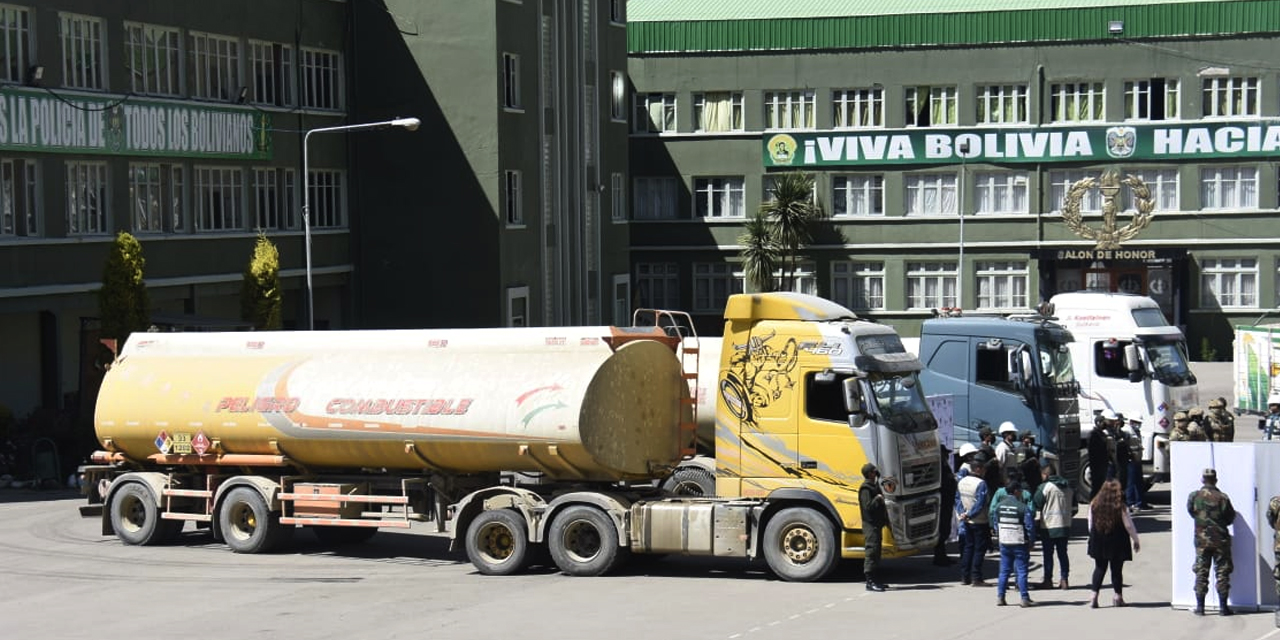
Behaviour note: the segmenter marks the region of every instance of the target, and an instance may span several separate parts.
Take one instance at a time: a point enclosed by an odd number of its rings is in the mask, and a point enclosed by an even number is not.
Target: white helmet
[[[1270,406],[1270,404],[1280,404],[1280,393],[1272,393],[1269,397],[1267,402]]]
[[[1013,422],[1009,421],[1005,421],[999,426],[998,433],[1002,436],[1007,433],[1011,433],[1017,435],[1018,431],[1016,427]]]
[[[961,460],[965,459],[966,457],[976,453],[980,450],[973,444],[965,442],[959,449],[958,455]]]
[[[1118,420],[1119,418],[1118,414],[1113,410],[1109,408],[1102,410],[1101,415],[1102,419],[1109,420]]]

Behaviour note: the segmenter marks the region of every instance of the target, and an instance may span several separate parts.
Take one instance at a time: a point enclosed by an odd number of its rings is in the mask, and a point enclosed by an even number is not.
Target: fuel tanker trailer
[[[723,339],[696,338],[681,312],[638,311],[636,326],[313,332],[142,333],[131,335],[104,377],[94,424],[102,448],[83,471],[89,502],[81,512],[101,517],[103,533],[140,546],[173,542],[189,520],[241,554],[279,549],[300,526],[331,544],[358,542],[383,529],[430,521],[460,547],[482,574],[510,574],[524,569],[544,548],[561,571],[573,575],[603,575],[631,553],[764,557],[773,571],[788,580],[819,580],[840,560],[863,555],[858,495],[862,465],[870,460],[880,467],[891,520],[883,552],[892,558],[931,548],[937,534],[939,462],[936,428],[915,378],[921,367],[891,328],[858,320],[849,310],[817,297],[781,293],[732,296],[727,304]],[[713,478],[695,495],[683,495],[688,474],[701,470]]]

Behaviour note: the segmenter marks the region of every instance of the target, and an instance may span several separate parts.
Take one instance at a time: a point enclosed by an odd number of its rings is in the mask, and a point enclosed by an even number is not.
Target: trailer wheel
[[[270,512],[267,504],[261,493],[251,487],[237,487],[228,493],[219,510],[220,529],[224,539],[233,552],[250,554],[268,552],[278,547],[292,535],[293,527],[279,524],[279,513]]]
[[[183,521],[163,520],[150,490],[143,484],[136,482],[127,483],[113,496],[110,507],[110,513],[112,526],[118,538],[127,544],[148,546],[162,544],[172,541],[182,530]]]
[[[467,529],[466,550],[468,558],[480,573],[487,575],[512,575],[525,569],[531,559],[531,548],[526,521],[519,513],[511,509],[494,509],[481,512],[472,521]]]
[[[787,581],[806,582],[819,580],[828,574],[836,565],[839,559],[836,536],[833,525],[827,518],[810,508],[794,507],[782,510],[772,517],[765,529],[763,545],[765,558],[769,567],[777,576]]]
[[[713,497],[717,494],[715,480],[711,473],[704,468],[692,466],[678,467],[662,484],[662,489],[670,495],[694,497]]]
[[[623,555],[614,523],[601,509],[585,505],[575,505],[567,508],[553,520],[547,542],[554,562],[561,571],[569,575],[580,576],[597,576],[605,574],[615,566]]]
[[[329,546],[340,546],[365,542],[372,538],[379,530],[375,527],[350,527],[328,526],[311,527],[315,535],[322,545]]]

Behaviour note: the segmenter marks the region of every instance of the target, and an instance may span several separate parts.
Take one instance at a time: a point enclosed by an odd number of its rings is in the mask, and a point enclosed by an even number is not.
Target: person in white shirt
[[[1016,454],[1018,433],[1016,426],[1010,421],[1004,421],[999,428],[1000,442],[995,449],[996,458],[999,462],[1005,478],[1009,478],[1009,471],[1017,466],[1017,458]]]

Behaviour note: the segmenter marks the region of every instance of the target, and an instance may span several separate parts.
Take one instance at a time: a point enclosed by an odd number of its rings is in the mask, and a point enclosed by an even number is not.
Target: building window
[[[877,88],[867,88],[865,89],[847,89],[834,91],[832,95],[833,109],[833,123],[835,128],[863,128],[884,126],[883,89]]]
[[[956,301],[957,273],[956,262],[919,262],[907,264],[908,309],[954,308],[958,306]]]
[[[1201,208],[1205,210],[1228,209],[1258,209],[1257,176],[1258,170],[1254,167],[1203,167],[1201,171]]]
[[[132,210],[134,231],[140,233],[159,233],[182,230],[185,210],[184,190],[185,186],[184,171],[182,165],[154,163],[131,163],[129,169],[130,180],[129,191],[129,200]]]
[[[251,94],[249,98],[253,103],[280,106],[292,106],[294,102],[293,90],[294,68],[294,51],[291,45],[260,41],[248,41],[248,51],[251,79]]]
[[[251,188],[254,211],[254,228],[260,230],[277,230],[287,228],[285,210],[288,199],[285,195],[287,190],[280,188],[281,170],[270,167],[254,167],[252,171],[252,181]]]
[[[674,132],[676,128],[676,99],[674,93],[644,93],[635,95],[634,100],[635,112],[633,122],[633,131],[641,133]]]
[[[951,173],[904,174],[906,186],[906,215],[937,215],[957,213],[957,174]]]
[[[524,224],[522,208],[522,173],[517,170],[507,170],[503,172],[504,177],[503,190],[503,204],[507,225],[515,226]]]
[[[519,56],[511,53],[503,53],[503,107],[510,109],[521,109]]]
[[[611,219],[616,222],[625,221],[627,218],[627,203],[625,187],[626,182],[625,178],[625,174],[616,172],[611,174],[610,186],[611,204]]]
[[[158,95],[180,95],[183,89],[180,73],[181,65],[181,37],[178,28],[125,22],[127,68],[129,72],[131,89],[136,93]]]
[[[1205,259],[1201,261],[1201,308],[1253,308],[1257,306],[1257,260],[1252,258],[1239,259]]]
[[[1097,179],[1100,175],[1100,171],[1080,170],[1062,170],[1049,172],[1050,190],[1050,211],[1055,212],[1061,212],[1068,192],[1075,183],[1089,177]],[[1080,204],[1080,210],[1085,213],[1100,213],[1102,206],[1102,195],[1099,189],[1095,188],[1087,191],[1083,194]]]
[[[765,106],[764,117],[766,129],[815,129],[815,92],[811,90],[804,91],[782,91],[766,92],[764,96]]]
[[[633,182],[633,196],[634,218],[638,220],[668,220],[677,218],[677,200],[678,186],[675,178],[665,177],[636,177]]]
[[[1029,277],[1027,263],[1022,261],[996,261],[992,262],[978,262],[975,269],[976,277],[977,307],[981,309],[1025,309],[1028,305],[1028,283]]]
[[[626,274],[612,276],[613,290],[613,308],[612,323],[617,326],[631,325],[631,306],[630,277]]]
[[[790,286],[784,280],[787,274],[780,268],[775,270],[773,279],[775,291],[788,291],[813,295],[817,295],[817,280],[814,263],[799,263],[790,275]],[[735,278],[742,282],[745,287],[745,272],[740,270],[734,273]]]
[[[761,182],[762,188],[762,203],[768,203],[776,199],[776,186],[779,175],[764,175]],[[817,204],[817,182],[815,179],[811,184],[810,201]]]
[[[744,130],[743,109],[743,94],[739,92],[709,92],[693,94],[694,119],[695,131],[704,132],[717,132],[740,131]]]
[[[832,292],[834,301],[850,309],[857,310],[885,310],[884,285],[885,281],[884,264],[880,262],[860,262],[838,261],[832,263]]]
[[[832,206],[834,217],[866,215],[884,215],[883,175],[855,175],[836,175],[832,177],[833,190]]]
[[[610,14],[610,22],[614,24],[625,24],[625,16],[624,12],[625,0],[609,0]]]
[[[744,292],[743,280],[734,276],[732,265],[724,263],[693,263],[693,299],[692,310],[696,313],[723,313],[729,295]]]
[[[635,285],[636,305],[641,308],[672,309],[681,308],[679,297],[679,269],[676,263],[665,262],[661,263],[637,263]]]
[[[0,236],[35,237],[39,235],[37,197],[37,165],[33,159],[0,159]]]
[[[928,126],[954,125],[958,123],[957,108],[957,86],[932,87],[924,86],[922,87],[907,87],[905,97],[906,126],[930,127]]]
[[[211,231],[231,231],[244,229],[243,174],[239,168],[196,166],[194,170],[194,211],[196,222],[195,228],[196,232]]]
[[[1029,212],[1028,185],[1028,175],[1024,172],[977,172],[974,178],[975,190],[977,198],[976,213],[1007,214],[1024,214]]]
[[[1255,77],[1236,77],[1222,76],[1204,78],[1202,82],[1202,108],[1204,117],[1234,117],[1259,115],[1259,79]]]
[[[611,91],[610,116],[613,121],[625,122],[626,118],[626,113],[625,109],[626,101],[626,82],[624,74],[618,71],[610,71],[610,81]]]
[[[302,82],[301,89],[301,107],[308,108],[338,110],[343,109],[343,91],[341,54],[335,51],[305,48],[300,48],[300,62]]]
[[[1156,211],[1176,211],[1180,210],[1178,170],[1174,169],[1140,169],[1129,173],[1143,181],[1147,186],[1154,201]],[[1127,211],[1135,207],[1132,189],[1121,189],[1122,210]]]
[[[529,286],[521,286],[507,288],[507,321],[506,326],[511,327],[524,327],[528,326],[528,320],[529,312],[528,308],[529,296]]]
[[[240,79],[240,42],[234,37],[192,32],[189,36],[190,52],[192,63],[191,91],[194,98],[224,100],[229,101],[237,97],[242,83]]]
[[[63,64],[63,82],[65,86],[73,88],[102,90],[107,88],[104,61],[106,46],[105,21],[101,18],[79,15],[59,13]]]
[[[346,228],[345,173],[341,170],[314,170],[310,171],[310,207],[313,227],[322,228]]]
[[[1125,81],[1124,86],[1125,112],[1125,120],[1173,120],[1178,118],[1178,111],[1180,91],[1179,79],[1173,78],[1152,78],[1147,80]]]
[[[0,80],[12,82],[25,82],[32,58],[31,24],[29,8],[0,4],[0,42],[3,46],[0,53],[3,59],[0,63]]]
[[[1075,83],[1056,83],[1051,86],[1051,117],[1053,122],[1093,122],[1105,120],[1104,101],[1104,90],[1102,82],[1079,82]]]
[[[1012,85],[991,85],[979,87],[977,99],[977,123],[982,124],[1008,124],[1015,123],[1024,124],[1029,122],[1028,109],[1028,92],[1026,84],[1014,84]]]
[[[694,178],[695,196],[694,217],[703,218],[745,218],[744,185],[744,177],[715,177],[713,178]]]
[[[66,162],[67,229],[69,235],[83,235],[104,234],[110,232],[108,227],[110,204],[107,175],[107,164],[103,162]]]

